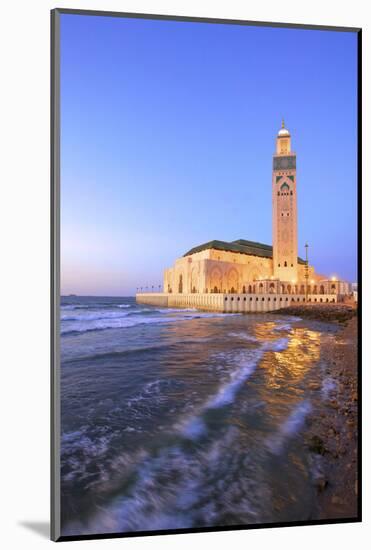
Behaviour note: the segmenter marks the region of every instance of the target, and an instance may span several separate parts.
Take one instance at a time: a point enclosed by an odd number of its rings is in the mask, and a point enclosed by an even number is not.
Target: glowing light
[[[312,284],[314,284],[314,280],[312,278],[311,283]]]
[[[336,281],[336,279],[337,281],[336,276],[332,276],[331,280],[334,281]]]

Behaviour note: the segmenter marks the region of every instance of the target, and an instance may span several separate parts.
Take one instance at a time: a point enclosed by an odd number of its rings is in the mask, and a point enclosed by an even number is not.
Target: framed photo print
[[[68,540],[361,521],[360,409],[361,367],[360,349],[361,297],[360,249],[361,29],[352,28],[57,9],[52,13],[52,540]]]

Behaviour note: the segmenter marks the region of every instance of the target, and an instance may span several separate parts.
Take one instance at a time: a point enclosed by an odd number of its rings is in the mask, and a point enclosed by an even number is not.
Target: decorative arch
[[[195,267],[193,267],[191,271],[191,283],[190,287],[191,293],[197,293],[199,288],[199,282],[198,269]]]
[[[282,192],[289,191],[290,187],[289,186],[285,181],[280,187],[280,191]]]
[[[228,271],[227,278],[228,293],[229,292],[234,293],[238,291],[238,284],[239,280],[238,273],[236,269],[233,268]]]
[[[222,292],[222,273],[219,267],[214,267],[211,271],[209,283],[209,287],[211,288],[211,292],[215,293],[219,293]]]

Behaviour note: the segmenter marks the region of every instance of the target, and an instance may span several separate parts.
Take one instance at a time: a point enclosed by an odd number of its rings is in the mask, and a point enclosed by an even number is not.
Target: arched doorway
[[[178,289],[178,293],[183,293],[183,276],[181,273],[179,277]]]

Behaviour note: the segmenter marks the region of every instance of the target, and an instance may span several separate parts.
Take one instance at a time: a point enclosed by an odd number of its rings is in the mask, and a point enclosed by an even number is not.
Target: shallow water
[[[321,362],[321,343],[334,337],[334,329],[325,324],[301,321],[297,318],[270,314],[234,315],[136,305],[134,298],[90,298],[71,297],[61,299],[61,381],[62,437],[61,446],[62,534],[78,534],[200,527],[305,520],[310,519],[316,507],[316,493],[312,483],[310,458],[301,437],[308,415],[316,410],[331,386]]]

